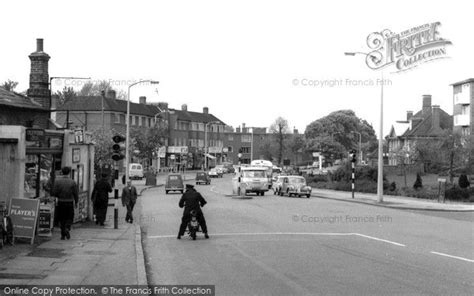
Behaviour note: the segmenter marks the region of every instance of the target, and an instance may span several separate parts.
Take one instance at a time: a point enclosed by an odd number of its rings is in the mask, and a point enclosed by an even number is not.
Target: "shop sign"
[[[26,146],[29,147],[41,147],[42,142],[44,142],[45,135],[45,131],[41,129],[26,129],[25,139],[26,141]]]
[[[12,221],[14,234],[15,237],[30,238],[32,243],[33,245],[37,223],[38,219],[39,207],[40,204],[38,199],[28,199],[12,198],[10,203],[9,214]]]
[[[77,129],[74,131],[75,143],[84,143],[84,134],[82,129]]]

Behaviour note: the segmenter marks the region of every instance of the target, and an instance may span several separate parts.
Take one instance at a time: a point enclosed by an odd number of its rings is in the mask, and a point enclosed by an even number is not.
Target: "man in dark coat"
[[[51,195],[57,197],[58,203],[56,210],[58,211],[57,217],[60,225],[61,231],[61,239],[64,240],[65,238],[70,239],[70,232],[74,217],[74,207],[78,208],[77,207],[78,201],[78,188],[76,182],[69,177],[71,169],[68,167],[62,167],[62,175],[55,180]]]
[[[128,179],[127,184],[123,189],[122,194],[121,200],[122,198],[122,205],[126,206],[127,210],[126,219],[125,217],[126,222],[133,223],[133,216],[132,212],[137,199],[137,192],[135,187],[131,185],[131,181],[129,180]]]
[[[94,212],[96,216],[96,224],[101,224],[99,225],[104,226],[104,222],[105,222],[108,205],[109,193],[112,192],[112,188],[107,179],[108,175],[103,173],[101,176],[102,178],[101,180],[97,181],[94,187],[92,195],[92,199],[94,208]]]
[[[188,224],[191,219],[191,211],[196,211],[197,215],[197,219],[205,236],[207,240],[209,237],[207,231],[207,227],[205,219],[203,214],[201,208],[207,203],[200,193],[195,190],[193,185],[189,184],[186,184],[186,192],[182,196],[179,202],[179,207],[182,208],[184,207],[184,213],[183,211],[182,221],[177,238],[180,239],[185,232]]]

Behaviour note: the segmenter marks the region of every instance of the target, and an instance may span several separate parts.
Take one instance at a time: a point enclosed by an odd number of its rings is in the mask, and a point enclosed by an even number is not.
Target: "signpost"
[[[39,211],[40,201],[37,199],[28,199],[12,198],[10,203],[9,214],[12,221],[15,237],[30,238],[32,245],[34,242],[35,232],[37,225]]]

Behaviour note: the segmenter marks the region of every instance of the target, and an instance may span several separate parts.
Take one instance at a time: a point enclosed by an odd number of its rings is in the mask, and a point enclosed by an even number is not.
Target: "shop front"
[[[9,207],[12,199],[25,199],[38,200],[40,204],[38,229],[40,233],[49,233],[54,224],[54,218],[55,198],[50,195],[51,190],[57,176],[61,174],[61,168],[65,166],[71,167],[72,171],[71,177],[77,182],[79,191],[79,201],[75,215],[75,222],[82,221],[90,218],[92,213],[90,199],[90,195],[92,190],[93,174],[94,147],[90,140],[90,136],[83,133],[79,136],[72,131],[66,130],[62,131],[25,128],[21,126],[0,126],[0,144],[0,154],[9,154],[8,158],[1,158],[0,165],[7,168],[11,173],[5,172],[0,173],[0,188],[4,189],[11,188],[0,198],[0,202]]]

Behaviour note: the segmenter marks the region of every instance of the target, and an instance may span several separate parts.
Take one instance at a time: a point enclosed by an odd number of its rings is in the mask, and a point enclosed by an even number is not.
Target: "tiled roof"
[[[48,110],[32,99],[28,97],[14,92],[8,91],[0,86],[0,105],[27,109],[34,109],[40,111],[48,111]]]
[[[178,120],[184,121],[193,122],[205,123],[215,121],[221,122],[223,124],[225,123],[213,115],[212,114],[195,112],[191,111],[186,111],[174,109],[168,109],[178,116]]]
[[[57,109],[57,111],[102,111],[102,96],[78,96],[68,101]],[[202,113],[190,111],[186,111],[174,109],[168,109],[178,116],[178,120],[193,122],[200,122],[205,123],[213,121],[218,121],[224,123],[218,118],[211,114]],[[161,111],[156,105],[141,104],[130,102],[130,114],[149,116],[154,116]],[[127,110],[127,101],[123,100],[118,100],[110,98],[103,98],[104,102],[104,111],[120,112],[125,113]]]
[[[457,82],[450,84],[453,86],[461,85],[462,84],[474,82],[474,78],[470,78],[465,80]]]
[[[440,128],[436,128],[432,126],[432,113],[424,118],[422,118],[420,122],[410,130],[409,130],[402,136],[407,137],[417,137],[438,136],[441,134],[442,130],[451,129],[453,125],[453,121],[452,116],[447,113],[440,108],[440,118],[439,122]],[[421,114],[419,111],[417,114]]]
[[[102,111],[102,96],[80,96],[72,99],[68,101],[57,109],[59,111]],[[130,114],[142,115],[149,116],[153,116],[160,112],[157,106],[141,104],[130,102]],[[103,98],[104,102],[104,111],[109,111],[120,112],[127,113],[127,101],[123,100],[118,100],[110,98]]]
[[[409,129],[410,125],[408,121],[397,121],[396,123],[392,125],[392,128],[390,132],[389,137],[397,137],[402,135]]]

